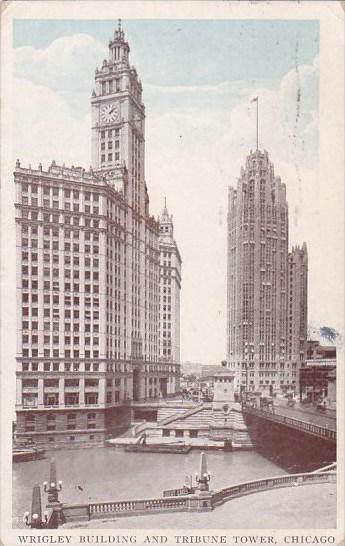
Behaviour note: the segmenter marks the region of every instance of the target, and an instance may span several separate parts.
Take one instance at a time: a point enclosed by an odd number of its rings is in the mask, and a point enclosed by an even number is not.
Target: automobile
[[[324,403],[318,403],[316,406],[316,408],[318,411],[325,412],[327,408],[326,407],[326,402],[322,402]]]

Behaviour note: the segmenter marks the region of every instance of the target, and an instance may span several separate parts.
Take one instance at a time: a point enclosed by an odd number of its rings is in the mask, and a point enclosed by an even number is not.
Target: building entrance
[[[166,378],[160,378],[159,380],[160,388],[160,392],[163,397],[165,397],[167,394],[167,385],[168,379]]]
[[[137,368],[136,367],[133,371],[133,400],[136,401],[140,400],[140,370]]]

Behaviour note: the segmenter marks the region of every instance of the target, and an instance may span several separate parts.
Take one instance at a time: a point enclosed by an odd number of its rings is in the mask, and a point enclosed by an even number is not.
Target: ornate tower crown
[[[169,214],[166,203],[166,199],[165,197],[164,208],[160,217],[159,216],[160,231],[161,235],[163,235],[171,237],[173,236],[173,219],[172,215],[169,215]]]
[[[118,20],[118,28],[114,32],[114,39],[109,41],[109,61],[115,63],[123,62],[128,64],[129,53],[130,49],[128,44],[125,40],[125,35],[123,30],[121,26],[121,19]]]

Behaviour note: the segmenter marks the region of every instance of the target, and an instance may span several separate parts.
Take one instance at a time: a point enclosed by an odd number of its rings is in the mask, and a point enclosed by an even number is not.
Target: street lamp
[[[207,462],[206,455],[203,451],[200,456],[200,470],[198,474],[196,471],[195,476],[196,482],[198,485],[198,489],[201,491],[208,491],[209,489],[209,484],[211,477],[210,473],[207,470]]]
[[[50,476],[49,483],[46,481],[43,482],[44,490],[48,495],[48,503],[59,503],[58,494],[62,489],[62,480],[57,481],[56,476],[56,461],[52,457],[50,465]]]
[[[48,512],[46,511],[42,514],[40,486],[37,484],[33,487],[32,496],[32,502],[31,515],[28,511],[24,513],[23,522],[24,520],[25,525],[33,529],[37,529],[46,528],[48,524]]]

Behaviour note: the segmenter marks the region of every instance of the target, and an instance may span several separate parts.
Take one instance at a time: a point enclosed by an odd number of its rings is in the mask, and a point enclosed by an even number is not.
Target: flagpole
[[[256,104],[256,151],[258,151],[259,147],[259,122],[258,103],[258,96],[254,98],[249,102],[255,102]]]
[[[258,152],[258,107],[259,101],[258,103],[258,98],[257,96],[256,103],[256,134],[256,149]]]

